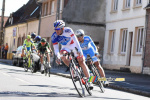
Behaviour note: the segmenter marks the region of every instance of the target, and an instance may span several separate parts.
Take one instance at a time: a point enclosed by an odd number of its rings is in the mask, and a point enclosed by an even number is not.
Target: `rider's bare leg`
[[[100,61],[97,61],[94,63],[97,68],[99,71],[101,77],[105,77],[105,74],[103,69],[99,62]]]
[[[86,64],[85,63],[84,59],[82,57],[77,59],[79,64],[81,67],[86,77],[89,78],[90,77],[89,70]]]

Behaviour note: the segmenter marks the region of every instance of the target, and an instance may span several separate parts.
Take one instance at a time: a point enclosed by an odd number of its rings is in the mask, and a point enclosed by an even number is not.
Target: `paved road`
[[[34,74],[33,74],[29,72],[24,72],[23,68],[11,66],[9,65],[0,64],[0,100],[40,100],[42,99],[47,100],[51,99],[52,100],[61,100],[59,99],[66,100],[71,100],[81,99],[85,100],[86,99],[91,100],[95,99],[100,100],[107,100],[111,99],[116,100],[149,100],[149,98],[147,97],[137,95],[120,91],[111,89],[110,88],[106,88],[106,92],[105,93],[101,93],[99,92],[99,88],[96,86],[94,86],[93,94],[94,95],[90,96],[86,93],[86,97],[84,98],[80,98],[75,90],[72,82],[70,79],[59,76],[53,75],[50,78],[40,74],[39,72]]]

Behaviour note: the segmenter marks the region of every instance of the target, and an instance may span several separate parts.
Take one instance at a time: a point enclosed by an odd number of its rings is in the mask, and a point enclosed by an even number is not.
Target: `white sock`
[[[45,65],[41,64],[41,71],[44,70],[44,66]]]

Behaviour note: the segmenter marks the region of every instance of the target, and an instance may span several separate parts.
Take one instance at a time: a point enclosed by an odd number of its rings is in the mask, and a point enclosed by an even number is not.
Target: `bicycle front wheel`
[[[50,78],[50,68],[47,68],[48,75]]]
[[[26,73],[28,70],[28,63],[24,63],[23,66]]]
[[[84,89],[83,86],[79,72],[72,66],[70,66],[70,73],[72,80],[73,83],[75,88],[78,93],[80,97],[84,97],[85,95]]]

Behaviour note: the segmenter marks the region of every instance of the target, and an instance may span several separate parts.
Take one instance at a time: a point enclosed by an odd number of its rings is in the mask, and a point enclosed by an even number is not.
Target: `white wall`
[[[142,56],[134,56],[132,55],[134,43],[135,27],[142,26],[146,27],[145,26],[145,20],[146,10],[144,9],[143,8],[147,6],[148,0],[142,0],[142,7],[137,8],[133,8],[133,4],[134,0],[131,0],[131,3],[130,10],[122,11],[123,5],[123,0],[118,0],[118,11],[114,13],[111,13],[111,1],[113,0],[107,0],[106,11],[106,25],[105,40],[104,49],[103,64],[118,65],[126,65],[127,56],[128,44],[127,45],[126,53],[125,56],[119,56],[118,53],[119,48],[120,30],[123,28],[127,28],[128,30],[128,36],[129,34],[129,32],[133,32],[133,38],[131,57],[131,62],[130,66],[134,66],[141,67],[142,65],[142,59],[141,61]],[[115,40],[114,54],[110,55],[107,54],[108,45],[109,31],[109,30],[113,30],[116,29]],[[128,38],[127,39],[128,42]]]

